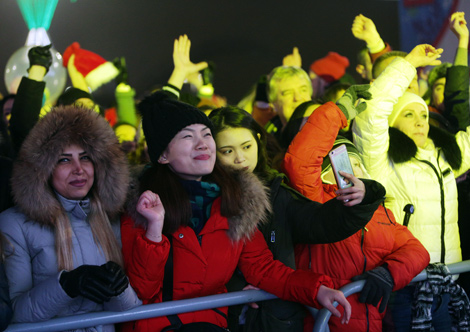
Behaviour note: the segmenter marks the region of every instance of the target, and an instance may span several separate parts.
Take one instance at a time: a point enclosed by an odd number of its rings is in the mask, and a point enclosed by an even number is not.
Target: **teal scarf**
[[[200,181],[190,180],[180,180],[190,198],[192,212],[192,216],[189,225],[198,235],[209,218],[211,213],[212,202],[220,195],[220,188],[217,184]]]

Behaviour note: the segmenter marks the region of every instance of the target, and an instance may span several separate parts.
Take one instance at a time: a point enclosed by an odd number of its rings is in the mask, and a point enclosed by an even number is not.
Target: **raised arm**
[[[174,69],[168,81],[168,83],[179,89],[181,89],[185,79],[190,75],[197,73],[207,67],[209,63],[205,62],[193,63],[190,59],[190,54],[191,42],[187,35],[183,35],[176,39],[175,38],[174,44],[173,55]]]
[[[302,64],[302,60],[298,49],[297,47],[294,47],[292,53],[287,55],[283,58],[283,62],[282,65],[285,66],[290,66],[297,67],[301,68]]]
[[[385,44],[377,30],[375,23],[370,19],[361,14],[355,17],[351,30],[354,37],[365,42],[369,51],[372,63],[376,59],[381,55],[391,50],[390,46]]]
[[[470,125],[469,84],[468,54],[469,32],[463,12],[455,12],[450,19],[450,29],[456,36],[458,40],[458,45],[454,61],[454,66],[447,69],[446,78],[444,89],[444,109],[443,116],[448,119],[451,124],[458,130],[465,130]]]
[[[164,272],[164,267],[170,251],[170,244],[166,236],[162,235],[163,224],[164,220],[164,209],[161,203],[159,196],[150,191],[146,191],[140,197],[137,203],[136,210],[139,216],[145,219],[147,225],[145,228],[137,226],[130,216],[124,215],[121,221],[121,233],[125,265],[130,283],[137,294],[144,304],[157,302],[161,301]]]
[[[37,46],[30,49],[28,53],[28,57],[30,64],[28,71],[28,77],[23,77],[19,86],[12,109],[10,123],[10,134],[15,151],[18,152],[22,143],[31,129],[39,119],[39,115],[42,105],[43,97],[45,86],[44,78],[48,71],[52,63],[52,55],[50,51],[51,44],[46,46]]]
[[[409,86],[416,74],[416,67],[440,64],[440,57],[442,53],[442,49],[435,49],[432,45],[423,44],[417,46],[404,58],[397,57],[371,85],[370,91],[372,95],[372,99],[367,102],[367,109],[356,117],[353,126],[353,136],[355,144],[363,158],[366,168],[373,179],[385,179],[390,170],[387,153],[389,144],[388,126],[388,116],[392,112],[393,107]]]
[[[329,193],[325,195],[321,175],[323,160],[331,149],[338,134],[339,130],[346,127],[348,119],[353,119],[357,113],[363,111],[367,105],[363,102],[356,105],[358,97],[371,98],[368,91],[369,85],[358,85],[351,87],[338,101],[336,106],[333,102],[329,102],[317,108],[310,116],[308,120],[300,132],[295,136],[286,153],[282,165],[283,171],[288,177],[290,181],[289,185],[311,200],[323,202],[331,197]]]

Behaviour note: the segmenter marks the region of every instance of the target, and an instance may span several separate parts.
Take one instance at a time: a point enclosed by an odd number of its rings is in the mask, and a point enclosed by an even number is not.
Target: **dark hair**
[[[304,121],[304,117],[305,113],[309,107],[316,104],[318,102],[311,100],[313,101],[308,101],[303,103],[296,107],[291,117],[284,128],[281,135],[280,144],[284,151],[284,155],[287,150],[290,144],[294,138],[298,133],[300,131],[300,127],[303,121]]]
[[[335,82],[326,89],[324,93],[317,101],[318,104],[324,104],[330,101],[335,102],[336,102],[337,93],[342,90],[346,90],[352,85],[349,83]]]
[[[226,107],[222,107],[214,110],[210,113],[209,118],[212,122],[214,126],[213,131],[214,138],[220,132],[229,128],[244,128],[250,130],[258,146],[258,159],[257,164],[254,170],[254,173],[263,180],[268,181],[272,179],[274,175],[272,168],[270,166],[270,161],[268,157],[267,149],[268,135],[262,126],[259,125],[249,113],[244,110],[234,106],[228,106]]]
[[[372,75],[375,80],[381,73],[381,72],[386,68],[382,66],[382,63],[386,60],[393,57],[405,57],[409,53],[402,51],[392,51],[385,53],[378,57],[373,64],[372,71]]]
[[[165,164],[152,164],[144,170],[139,180],[139,195],[148,189],[159,195],[165,210],[165,217],[163,229],[163,234],[167,235],[173,233],[181,226],[186,226],[191,218],[192,212],[189,197],[182,184],[179,177]],[[242,191],[236,176],[227,169],[216,162],[212,173],[203,177],[203,181],[211,182],[216,184],[220,187],[221,199],[221,215],[228,218],[239,215],[242,208],[241,200],[242,196]]]

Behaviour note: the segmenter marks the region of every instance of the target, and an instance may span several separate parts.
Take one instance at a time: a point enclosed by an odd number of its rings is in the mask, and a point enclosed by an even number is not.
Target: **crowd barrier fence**
[[[274,299],[277,297],[262,290],[246,290],[197,298],[144,305],[122,312],[113,312],[107,311],[90,313],[57,318],[42,322],[34,323],[23,323],[11,324],[4,332],[49,332],[69,330],[84,328],[94,326],[101,332],[101,326],[104,325],[168,315],[201,310],[267,300]],[[313,332],[324,332],[328,331],[328,321],[331,316],[331,312],[327,309],[317,310],[313,308],[309,308],[310,312],[316,317]],[[349,284],[341,288],[346,297],[361,291],[364,285],[365,281],[361,280]],[[470,260],[460,262],[448,265],[451,274],[458,274],[470,271]],[[411,281],[416,282],[427,279],[426,272],[424,270]],[[339,305],[335,301],[335,306]]]

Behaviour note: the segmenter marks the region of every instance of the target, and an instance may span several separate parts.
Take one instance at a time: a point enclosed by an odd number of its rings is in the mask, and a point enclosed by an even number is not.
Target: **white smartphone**
[[[347,181],[344,177],[339,174],[339,170],[350,174],[354,174],[350,160],[347,151],[345,144],[340,145],[340,146],[329,152],[329,156],[334,174],[337,184],[340,189],[347,188],[353,185],[352,183]]]

